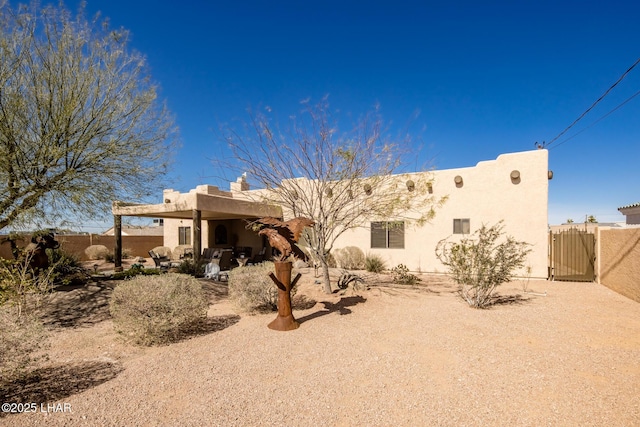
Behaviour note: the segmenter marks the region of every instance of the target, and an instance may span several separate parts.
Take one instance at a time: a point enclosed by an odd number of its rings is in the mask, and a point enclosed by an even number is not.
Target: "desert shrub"
[[[406,285],[413,285],[420,281],[421,279],[415,275],[409,272],[409,268],[402,264],[400,264],[392,269],[394,283]]]
[[[365,259],[364,264],[365,270],[369,272],[375,273],[379,273],[385,270],[386,267],[385,262],[382,257],[376,254],[368,254]]]
[[[191,329],[198,326],[206,316],[208,305],[207,299],[198,280],[186,275],[169,273],[158,276],[137,276],[120,284],[114,289],[110,304],[110,310],[116,331],[133,340],[134,343],[146,346],[170,343],[179,339]]]
[[[448,269],[453,279],[460,287],[460,295],[469,305],[475,308],[485,308],[492,303],[494,290],[500,285],[511,280],[513,272],[517,269],[523,267],[527,256],[530,251],[528,243],[517,241],[511,236],[503,236],[503,222],[501,221],[491,227],[483,226],[469,237],[464,237],[459,243],[442,240],[436,245],[436,255]]]
[[[339,289],[343,290],[347,289],[350,284],[355,291],[367,289],[364,279],[360,276],[354,273],[348,272],[350,271],[343,270],[339,278],[338,277],[337,285]]]
[[[152,249],[155,253],[161,257],[164,257],[171,258],[172,254],[172,252],[170,248],[163,246],[158,246]]]
[[[352,270],[363,269],[365,261],[365,257],[364,253],[360,248],[353,246],[348,246],[343,248],[336,252],[336,260],[340,268]]]
[[[133,264],[129,269],[119,272],[114,273],[111,278],[115,280],[120,280],[129,279],[136,276],[140,275],[147,276],[155,276],[159,275],[163,273],[161,270],[153,268],[146,268],[141,264]]]
[[[51,291],[54,284],[53,267],[34,273],[29,264],[30,258],[28,257],[18,260],[10,260],[0,259],[0,305],[8,303],[16,308],[18,316],[22,316],[29,308],[38,306],[44,295]]]
[[[110,263],[114,263],[115,261],[115,256],[114,251],[112,251],[108,250],[103,257],[106,262]],[[121,255],[122,259],[127,259],[131,258],[131,253],[132,253],[131,249],[127,248],[123,248],[122,251]]]
[[[46,358],[45,351],[48,343],[46,331],[39,319],[33,314],[20,314],[16,307],[8,305],[0,306],[0,383],[9,381],[19,377],[40,360]]]
[[[73,253],[67,252],[60,248],[55,249],[47,249],[47,253],[49,257],[50,267],[52,271],[51,275],[52,279],[55,284],[68,284],[74,281],[84,281],[88,276],[88,271],[83,267],[79,257]]]
[[[337,261],[335,255],[332,253],[328,253],[326,256],[326,260],[329,267],[332,268],[337,268]]]
[[[241,311],[247,312],[272,311],[277,309],[278,292],[276,286],[268,274],[274,272],[274,262],[263,262],[262,264],[237,268],[230,271],[228,284],[229,290],[229,297]],[[298,289],[296,285],[291,291],[292,298]],[[292,272],[292,279],[296,273]]]
[[[178,245],[173,249],[172,254],[175,260],[176,259],[181,259],[184,257],[185,253],[188,253],[193,254],[193,246],[191,245]]]
[[[206,263],[202,261],[198,263],[191,259],[187,259],[180,263],[180,264],[177,268],[178,273],[187,274],[196,277],[203,277],[204,275]]]
[[[85,254],[90,260],[94,260],[105,259],[110,253],[109,249],[103,245],[91,245],[85,249]]]

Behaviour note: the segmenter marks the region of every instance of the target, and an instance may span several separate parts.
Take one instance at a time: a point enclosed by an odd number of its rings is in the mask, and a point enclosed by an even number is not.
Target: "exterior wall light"
[[[415,189],[415,184],[413,180],[408,180],[406,183],[407,188],[409,192],[413,192]]]
[[[372,193],[372,188],[370,184],[365,184],[363,188],[365,192],[367,195],[371,195]]]
[[[328,197],[332,197],[333,193],[331,188],[327,188],[325,191],[325,193],[327,196]]]
[[[429,194],[433,194],[433,186],[431,182],[430,181],[427,185],[427,190]]]
[[[551,180],[553,177],[553,171],[549,170],[548,173],[548,180]]]
[[[170,199],[166,198],[165,200],[164,198],[164,203],[170,203],[171,202]]]
[[[520,172],[518,170],[514,170],[510,173],[510,177],[513,184],[519,184],[521,180],[520,176]]]
[[[457,175],[454,179],[456,186],[457,187],[459,188],[463,186],[463,178],[459,175]]]

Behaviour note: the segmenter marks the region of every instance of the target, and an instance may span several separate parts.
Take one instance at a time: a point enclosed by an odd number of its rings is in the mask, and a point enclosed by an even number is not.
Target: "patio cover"
[[[122,253],[121,240],[121,216],[129,216],[158,218],[193,219],[194,241],[194,256],[198,259],[202,251],[201,230],[201,220],[256,218],[268,216],[282,218],[283,212],[280,206],[253,201],[243,197],[234,197],[234,193],[221,191],[214,186],[199,186],[188,193],[181,193],[171,190],[165,190],[163,194],[164,203],[156,204],[139,204],[116,201],[112,202],[112,212],[114,216],[114,234],[116,239],[115,250],[115,267],[121,269],[121,257]]]

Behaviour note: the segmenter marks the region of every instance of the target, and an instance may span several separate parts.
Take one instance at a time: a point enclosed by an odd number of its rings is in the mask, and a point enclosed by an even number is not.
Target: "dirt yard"
[[[294,314],[301,328],[288,332],[275,332],[265,326],[275,317],[275,312],[251,316],[237,313],[227,299],[226,284],[202,280],[211,301],[207,323],[201,334],[168,346],[145,348],[129,345],[115,334],[108,312],[108,301],[115,282],[101,281],[82,287],[62,289],[54,294],[44,317],[51,330],[50,360],[27,381],[1,386],[2,402],[37,403],[35,413],[0,414],[0,426],[225,426],[286,425],[371,426],[375,425],[512,426],[640,426],[640,305],[598,284],[533,281],[528,284],[529,293],[523,293],[523,282],[514,282],[499,289],[508,302],[486,310],[473,310],[455,296],[455,286],[443,276],[423,276],[421,287],[392,287],[387,276],[366,275],[370,290],[325,295],[308,269],[301,280]]]

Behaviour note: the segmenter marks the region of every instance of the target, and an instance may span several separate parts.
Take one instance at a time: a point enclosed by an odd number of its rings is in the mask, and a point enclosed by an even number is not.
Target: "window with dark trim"
[[[453,222],[453,233],[456,234],[469,234],[470,232],[470,219],[466,218],[462,218],[464,219],[454,219]]]
[[[191,243],[191,227],[178,227],[179,237],[179,245],[190,245]]]
[[[226,245],[228,242],[227,234],[227,230],[225,226],[223,225],[217,225],[214,232],[215,236],[215,244],[222,245]]]
[[[404,221],[384,221],[382,222],[371,222],[371,248],[379,248],[400,249],[404,249]]]

